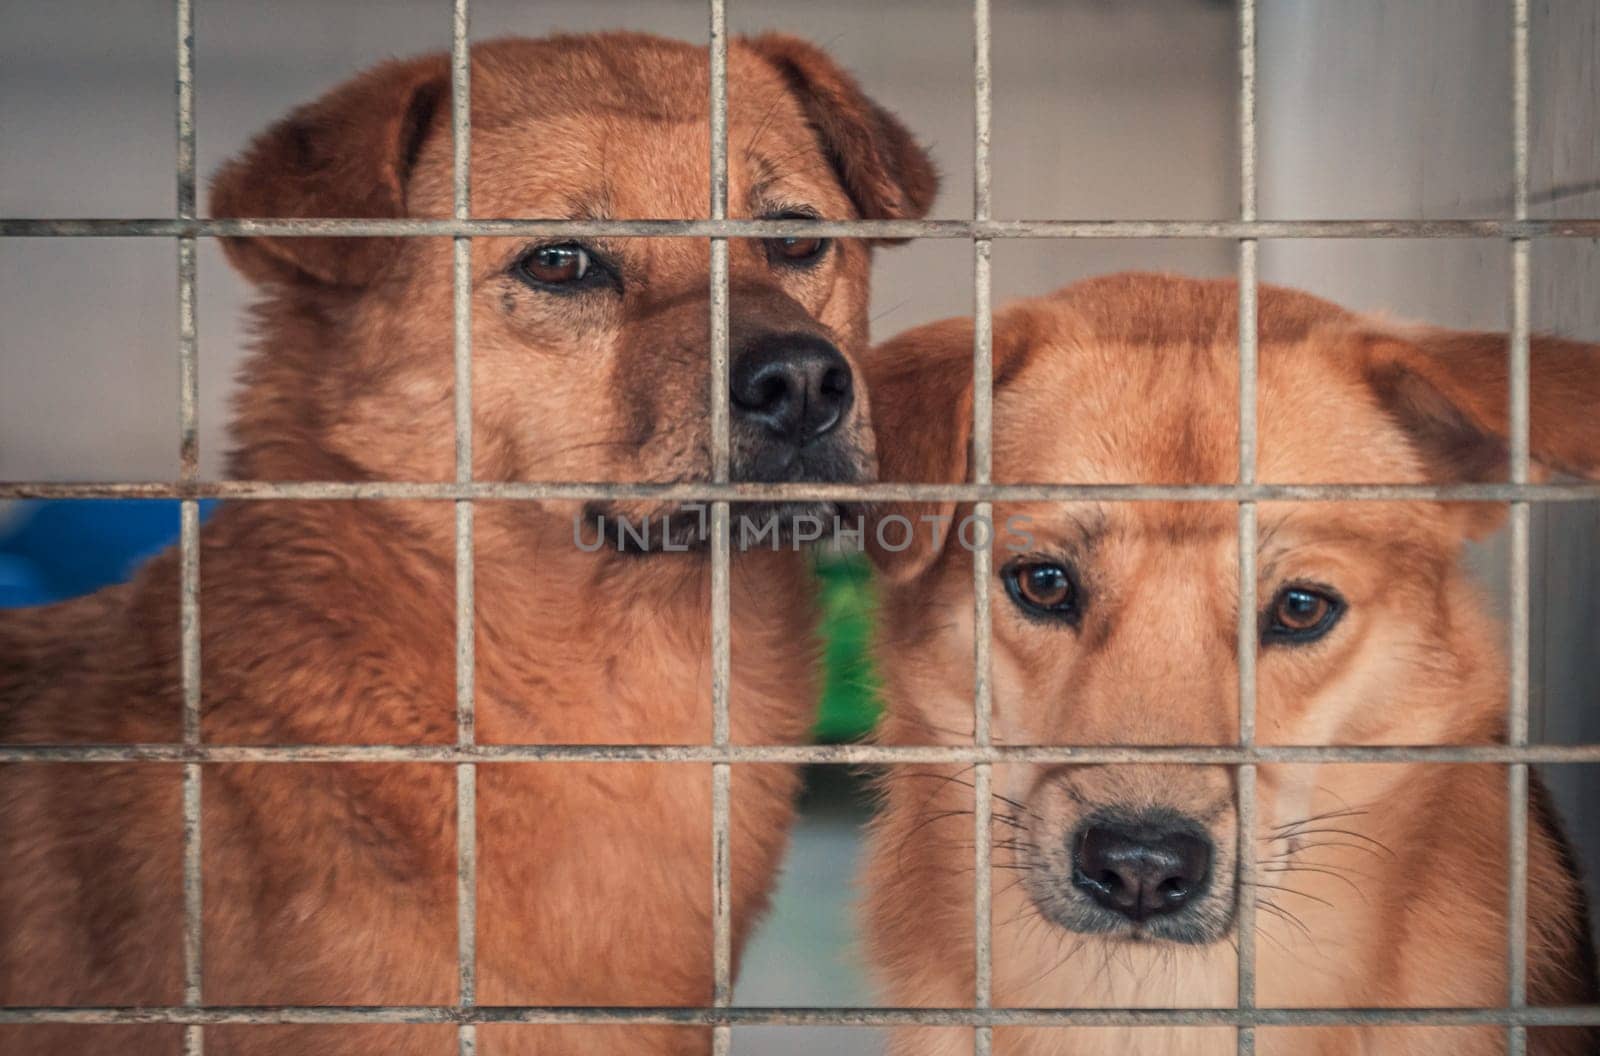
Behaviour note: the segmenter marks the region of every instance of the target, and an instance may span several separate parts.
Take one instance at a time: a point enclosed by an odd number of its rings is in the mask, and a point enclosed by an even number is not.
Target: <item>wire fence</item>
[[[1600,237],[1600,219],[1529,219],[1529,0],[1511,4],[1513,205],[1510,219],[1287,221],[1258,219],[1256,176],[1256,0],[1238,2],[1239,207],[1237,220],[997,221],[991,216],[991,28],[989,0],[973,0],[975,113],[974,196],[972,220],[874,221],[752,220],[728,218],[727,0],[708,0],[711,146],[708,219],[687,221],[587,221],[473,218],[471,211],[470,0],[451,0],[453,216],[440,220],[206,219],[196,215],[194,0],[176,0],[176,216],[162,219],[0,219],[0,237],[172,237],[177,243],[180,473],[176,482],[112,483],[2,482],[0,498],[170,498],[180,500],[182,744],[0,746],[0,763],[150,761],[183,765],[184,1003],[173,1007],[0,1008],[0,1023],[183,1024],[185,1054],[202,1056],[205,1026],[223,1024],[456,1023],[461,1056],[474,1053],[481,1023],[709,1025],[716,1055],[728,1053],[734,1026],[970,1026],[977,1056],[991,1053],[995,1027],[1102,1026],[1235,1026],[1240,1054],[1254,1052],[1257,1027],[1337,1025],[1503,1026],[1512,1056],[1525,1052],[1529,1026],[1600,1025],[1600,1007],[1527,1007],[1528,765],[1600,762],[1600,745],[1529,745],[1529,503],[1600,501],[1600,483],[1530,484],[1528,439],[1530,239]],[[733,745],[729,736],[729,503],[801,499],[973,502],[984,519],[997,501],[1206,501],[1238,504],[1239,736],[1238,746],[1098,747],[995,745],[991,737],[990,551],[974,551],[974,743],[969,747]],[[455,480],[432,482],[210,482],[199,479],[196,302],[197,238],[268,236],[447,236],[454,239]],[[199,499],[306,500],[408,499],[454,503],[456,516],[456,744],[216,746],[201,740]],[[1256,482],[1257,289],[1260,239],[1492,238],[1506,240],[1511,258],[1511,475],[1507,483],[1463,485],[1271,485]],[[448,762],[457,768],[458,1003],[446,1006],[210,1006],[203,999],[200,795],[205,764],[233,762]],[[1511,504],[1509,738],[1504,746],[1258,746],[1255,736],[1256,504],[1273,501],[1459,501]],[[1254,822],[1258,765],[1334,763],[1487,763],[1507,767],[1510,837],[1506,1005],[1496,1008],[1260,1008],[1256,1003]],[[1230,238],[1238,244],[1240,405],[1237,483],[1206,485],[1024,485],[992,483],[992,241],[1025,238]],[[1020,763],[1191,763],[1235,766],[1239,774],[1238,1001],[1233,1009],[993,1009],[990,889],[992,765]],[[729,481],[728,239],[796,236],[969,239],[973,245],[975,326],[972,479],[968,484],[744,484]],[[971,1007],[945,1009],[732,1007],[729,768],[740,763],[888,764],[971,763],[975,785],[974,986]],[[711,239],[710,367],[713,470],[711,482],[670,485],[475,481],[472,474],[470,249],[473,236],[689,237]],[[477,745],[474,699],[474,502],[647,497],[711,505],[712,740],[701,745]],[[710,764],[712,771],[712,1002],[704,1008],[481,1006],[476,1002],[476,767],[478,763],[564,761]]]

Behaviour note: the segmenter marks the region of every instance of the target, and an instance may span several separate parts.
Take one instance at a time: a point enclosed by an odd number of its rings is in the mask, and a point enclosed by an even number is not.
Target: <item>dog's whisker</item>
[[[1347,836],[1361,841],[1368,846],[1369,852],[1376,854],[1380,852],[1392,859],[1399,858],[1389,847],[1380,840],[1357,831],[1339,828],[1313,828],[1300,830],[1292,834],[1295,837],[1321,834]]]
[[[970,765],[950,774],[939,774],[922,771],[891,771],[885,778],[885,783],[896,780],[917,779],[929,779],[938,781],[943,785],[954,785],[975,790],[975,785],[971,782],[962,779],[960,775],[974,769]],[[1026,804],[996,792],[991,792],[991,798],[1007,805],[1029,816],[1037,817],[1033,810]],[[937,787],[928,797],[930,799],[939,792]]]
[[[1006,994],[1029,990],[1043,982],[1067,963],[1081,950],[1088,940],[1089,936],[1082,936],[1067,951],[1048,968],[1038,976],[1005,990]]]
[[[1306,892],[1280,884],[1272,884],[1256,882],[1243,885],[1253,887],[1263,890],[1279,892],[1298,896],[1317,903],[1331,909],[1336,908],[1333,902],[1323,897]]]
[[[1371,812],[1367,810],[1354,808],[1344,807],[1273,826],[1275,831],[1280,831],[1331,820],[1364,816]]]
[[[1307,925],[1296,915],[1269,900],[1263,899],[1258,901],[1258,908],[1281,920],[1301,933],[1307,941],[1316,946],[1315,937]],[[1272,929],[1258,926],[1256,934],[1276,942],[1283,951],[1293,956],[1292,952],[1286,943],[1273,934]]]
[[[1003,803],[1027,814],[1037,817],[1032,810],[1025,804],[996,792],[991,792],[991,798],[998,800]],[[914,776],[941,776],[946,782],[975,790],[975,785],[969,781],[962,780],[959,775],[973,768],[969,766],[955,774],[947,776],[941,775],[910,775]]]
[[[1366,897],[1360,886],[1347,876],[1337,870],[1306,865],[1271,865],[1263,868],[1262,872],[1273,873],[1318,873],[1332,877],[1346,884],[1365,902]]]
[[[1365,881],[1376,882],[1377,878],[1374,874],[1341,861],[1332,861],[1320,858],[1314,859],[1305,859],[1306,847],[1285,854],[1261,858],[1260,862],[1267,865],[1288,866],[1298,867],[1303,865],[1326,870]],[[1309,850],[1319,850],[1321,845],[1312,845]]]
[[[1289,859],[1309,854],[1317,850],[1341,848],[1360,851],[1364,853],[1374,853],[1371,848],[1363,844],[1337,840],[1319,841],[1296,843],[1289,849],[1278,855],[1265,857],[1260,860],[1266,861],[1274,858]],[[1315,864],[1330,864],[1320,861]]]

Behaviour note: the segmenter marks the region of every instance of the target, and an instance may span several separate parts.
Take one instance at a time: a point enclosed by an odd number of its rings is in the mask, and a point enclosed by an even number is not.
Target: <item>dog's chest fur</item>
[[[217,1003],[449,1003],[456,1000],[455,776],[441,764],[207,766],[204,779],[206,996]],[[206,529],[202,630],[206,739],[212,743],[442,744],[455,740],[454,578],[448,543],[449,508],[373,518],[375,503],[230,505]],[[711,768],[677,763],[535,763],[478,766],[479,1000],[515,1004],[698,1004],[710,1001]],[[586,572],[571,567],[575,551],[539,551],[518,562],[488,514],[480,517],[476,694],[482,743],[704,743],[710,735],[709,592],[692,571],[662,585],[645,565]],[[26,965],[0,956],[0,998],[9,1003],[174,1003],[181,1001],[179,932],[178,768],[27,768],[72,788],[49,790],[0,783],[0,803],[57,803],[63,816],[39,820],[39,839],[0,846],[0,927],[8,904],[31,918]],[[178,736],[177,571],[171,554],[158,560],[119,599],[173,639],[166,648],[144,650],[96,605],[62,611],[25,646],[41,680],[8,713],[11,735],[22,741],[172,741]],[[804,559],[788,552],[733,576],[732,731],[745,744],[801,740],[811,708]],[[733,775],[733,920],[741,935],[764,904],[793,810],[793,768],[751,767]],[[64,943],[83,929],[77,870],[90,861],[107,882],[96,896],[110,929]],[[49,646],[76,640],[70,618],[102,620],[88,652]],[[87,972],[83,948],[103,949]],[[528,1030],[534,1048],[550,1038]]]

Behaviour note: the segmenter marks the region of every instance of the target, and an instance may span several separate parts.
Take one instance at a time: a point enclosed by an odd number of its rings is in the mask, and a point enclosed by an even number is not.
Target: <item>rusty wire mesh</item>
[[[748,220],[727,217],[727,0],[709,0],[711,175],[707,220],[586,221],[476,218],[470,208],[470,0],[450,0],[454,198],[450,220],[207,219],[196,216],[194,0],[176,0],[176,215],[170,219],[0,218],[0,237],[172,237],[177,243],[180,473],[176,482],[112,483],[0,482],[0,498],[171,498],[180,500],[182,744],[0,747],[0,762],[160,761],[183,765],[184,999],[174,1007],[0,1008],[0,1023],[168,1023],[185,1025],[185,1053],[201,1056],[207,1024],[455,1023],[463,1056],[476,1051],[476,1026],[486,1023],[621,1023],[710,1025],[717,1056],[729,1051],[733,1026],[969,1026],[977,1056],[987,1056],[995,1026],[1236,1026],[1239,1053],[1252,1053],[1259,1026],[1367,1025],[1504,1026],[1512,1056],[1525,1052],[1528,1026],[1600,1025],[1600,1007],[1529,1008],[1526,991],[1528,766],[1537,763],[1600,763],[1600,744],[1535,746],[1529,744],[1529,503],[1600,501],[1600,483],[1533,484],[1529,476],[1530,239],[1600,237],[1600,219],[1529,219],[1529,0],[1513,0],[1511,21],[1513,185],[1511,218],[1475,220],[1260,220],[1256,208],[1256,0],[1239,0],[1239,198],[1237,220],[996,221],[991,214],[990,0],[974,0],[975,196],[972,220],[870,221]],[[1238,746],[1110,747],[994,745],[990,736],[990,551],[975,549],[974,744],[954,747],[732,745],[729,736],[729,503],[792,498],[973,501],[982,519],[997,500],[1224,501],[1238,504],[1239,738]],[[455,479],[451,482],[206,482],[199,478],[197,430],[196,239],[248,236],[449,236],[454,242]],[[322,500],[403,499],[452,502],[456,512],[456,744],[448,746],[209,746],[200,739],[199,508],[201,498]],[[1256,482],[1257,251],[1260,240],[1303,238],[1492,238],[1506,241],[1511,258],[1511,474],[1508,483],[1460,485],[1264,485]],[[203,1001],[200,796],[203,763],[244,762],[447,762],[457,767],[458,1003],[448,1006],[212,1006]],[[1255,744],[1255,504],[1280,501],[1467,501],[1511,504],[1509,742],[1494,746],[1262,746]],[[1507,766],[1509,797],[1508,993],[1497,1008],[1261,1008],[1256,1006],[1252,829],[1257,765],[1301,762],[1483,763]],[[990,767],[1007,762],[1186,763],[1235,765],[1239,772],[1238,1003],[1233,1009],[998,1009],[991,1007]],[[992,483],[992,242],[1018,238],[1231,238],[1238,246],[1240,382],[1237,485],[999,485]],[[968,484],[740,484],[728,480],[728,238],[803,235],[965,239],[973,243],[975,328],[972,480]],[[975,770],[975,988],[969,1008],[733,1008],[729,828],[730,767],[739,763],[891,764],[911,762],[967,763]],[[712,481],[669,485],[473,481],[472,473],[470,239],[500,235],[686,237],[711,239]],[[712,510],[712,741],[703,745],[478,745],[474,709],[473,514],[474,502],[643,497],[708,502]],[[641,761],[710,764],[713,776],[713,1001],[704,1008],[481,1006],[476,1003],[476,765],[481,762]]]

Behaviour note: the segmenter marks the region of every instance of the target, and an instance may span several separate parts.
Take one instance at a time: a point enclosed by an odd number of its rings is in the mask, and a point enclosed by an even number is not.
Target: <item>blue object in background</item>
[[[127,580],[144,561],[178,540],[180,520],[178,501],[101,499],[19,502],[8,508],[0,522],[0,609],[47,604],[94,592],[105,586]],[[199,503],[202,521],[215,510],[216,499]]]

